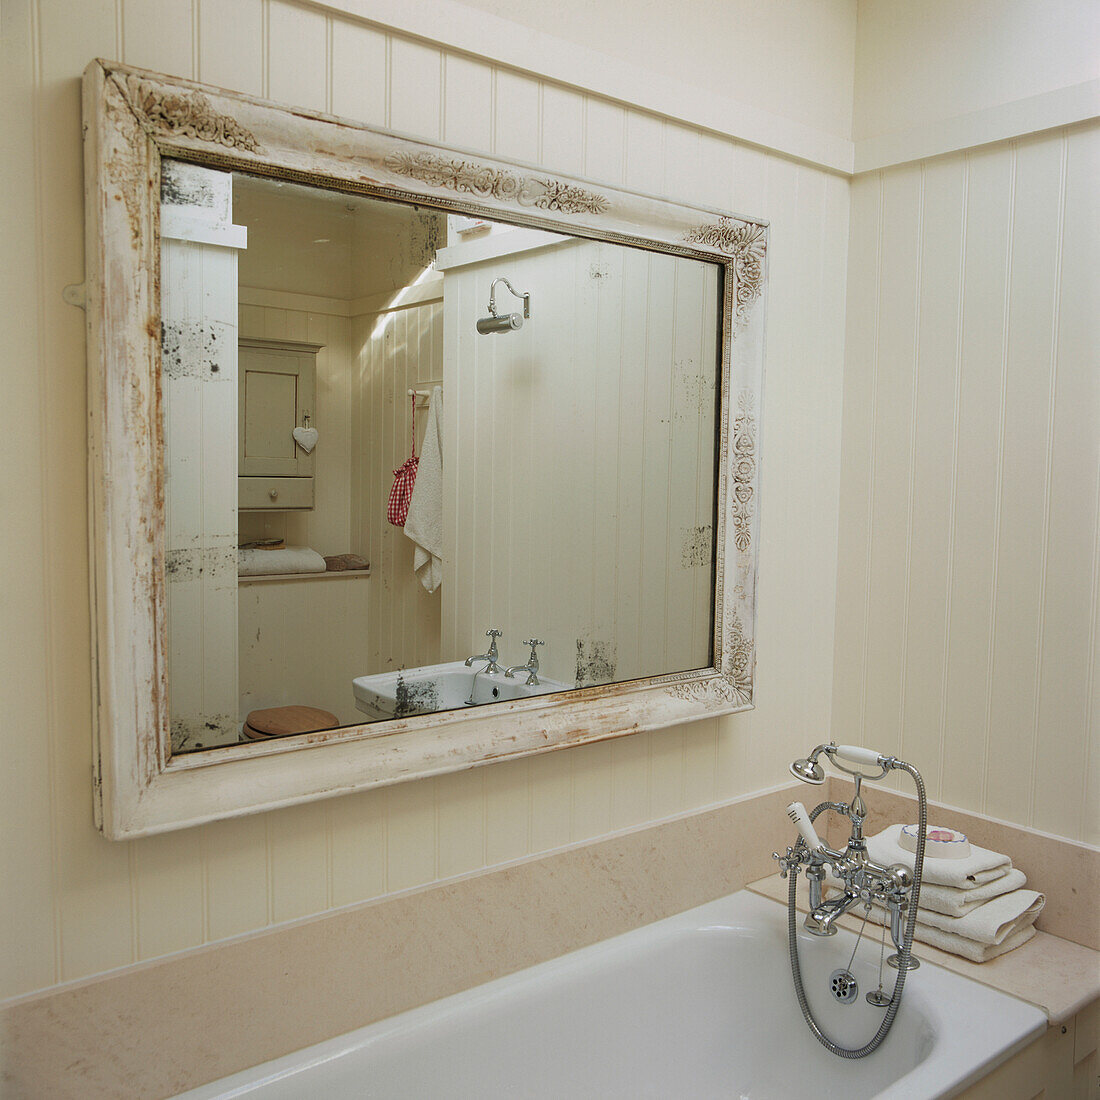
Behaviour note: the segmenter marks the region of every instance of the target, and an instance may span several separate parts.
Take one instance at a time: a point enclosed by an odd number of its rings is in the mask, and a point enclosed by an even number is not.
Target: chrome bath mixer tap
[[[809,814],[800,802],[791,803],[787,812],[801,835],[794,846],[788,846],[785,855],[773,853],[781,868],[781,877],[791,877],[788,899],[788,933],[790,961],[796,994],[808,1027],[821,1044],[840,1057],[857,1060],[875,1051],[888,1034],[900,1005],[907,972],[920,965],[911,955],[923,869],[927,822],[927,805],[923,780],[913,764],[858,746],[838,746],[832,742],[816,747],[809,757],[792,762],[789,770],[801,781],[816,785],[823,784],[826,775],[818,757],[824,756],[837,768],[854,777],[855,790],[851,803],[822,802]],[[867,996],[869,1002],[887,1010],[876,1034],[863,1047],[847,1048],[833,1041],[817,1023],[805,997],[796,936],[796,879],[803,868],[808,879],[810,911],[803,926],[815,936],[835,936],[839,917],[860,903],[870,912],[873,904],[879,904],[889,915],[890,933],[898,953],[887,961],[899,971],[892,994],[887,998],[881,990]],[[881,866],[870,859],[862,829],[868,812],[861,795],[862,781],[883,779],[893,769],[908,773],[917,787],[919,824],[913,872],[901,864]],[[821,841],[812,822],[827,809],[846,817],[850,824],[850,836],[843,851],[831,849]],[[842,893],[835,898],[823,899],[823,886],[828,870],[842,883]],[[868,775],[844,766],[840,761],[879,769],[878,774]]]

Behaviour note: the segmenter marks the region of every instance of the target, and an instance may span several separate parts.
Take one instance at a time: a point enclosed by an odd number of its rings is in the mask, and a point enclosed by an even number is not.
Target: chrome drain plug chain
[[[886,923],[882,928],[882,940],[880,946],[880,956],[878,974],[878,988],[865,994],[867,1002],[877,1007],[886,1007],[891,1001],[891,996],[886,994],[883,988],[883,967],[885,952]]]

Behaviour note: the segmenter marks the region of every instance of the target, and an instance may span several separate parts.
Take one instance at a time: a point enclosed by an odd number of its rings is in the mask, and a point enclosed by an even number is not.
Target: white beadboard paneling
[[[265,0],[198,0],[198,50],[197,77],[200,81],[256,95],[263,95],[265,66],[263,32]]]
[[[59,965],[58,862],[53,812],[58,782],[58,735],[50,627],[54,579],[43,551],[48,535],[45,509],[50,482],[46,466],[49,439],[43,438],[34,443],[11,431],[0,441],[0,454],[9,484],[22,486],[26,498],[22,506],[7,508],[6,535],[0,551],[5,578],[20,577],[20,584],[5,584],[5,611],[19,627],[0,630],[0,685],[9,718],[0,729],[0,751],[5,761],[0,778],[6,840],[0,852],[0,880],[20,885],[0,892],[0,920],[8,935],[0,971],[0,993],[35,988],[57,981]],[[46,261],[43,222],[31,215],[40,205],[48,167],[36,145],[35,76],[40,28],[28,4],[9,5],[4,26],[5,66],[0,67],[0,89],[10,112],[4,166],[5,210],[22,210],[23,218],[4,217],[3,231],[8,261],[0,272],[1,299],[21,322],[10,326],[5,387],[8,414],[16,423],[40,424],[45,413],[49,361],[46,353],[43,274]]]
[[[484,784],[485,810],[485,854],[487,866],[519,858],[529,852],[530,810],[530,758],[505,763],[485,770]]]
[[[649,765],[652,742],[651,734],[645,733],[634,737],[619,739],[611,743],[610,803],[611,827],[617,829],[633,826],[649,819],[650,794],[649,789]]]
[[[636,118],[636,113],[628,113],[622,107],[590,96],[585,96],[584,129],[584,173],[590,178],[616,184],[624,181],[627,156],[627,117]],[[634,147],[631,143],[630,156],[634,156]]]
[[[202,827],[201,834],[191,838],[201,846],[204,878],[206,938],[213,941],[264,927],[268,921],[267,824],[264,816],[254,815]]]
[[[312,803],[285,809],[271,815],[267,827],[270,904],[271,919],[275,922],[291,920],[321,911],[331,906],[328,878],[329,807],[327,803]]]
[[[866,584],[869,568],[869,533],[872,508],[875,402],[878,360],[876,307],[879,299],[882,201],[882,179],[877,176],[861,178],[853,183],[849,258],[846,363],[844,375],[843,441],[841,458],[839,560],[836,596],[838,610],[834,650],[833,726],[853,741],[862,741],[865,652]]]
[[[153,838],[157,843],[135,846],[134,853],[137,955],[144,958],[155,957],[183,949],[203,939],[205,903],[202,849],[196,838],[182,832]]]
[[[611,828],[611,742],[603,742],[581,747],[579,751],[570,754],[573,770],[573,801],[571,831],[574,840],[606,834]]]
[[[614,142],[625,127],[626,162],[624,178],[627,186],[653,194],[660,194],[664,192],[665,162],[664,141],[666,122],[658,117],[631,112],[626,113],[625,120],[619,115],[589,105],[589,132],[593,139],[589,144],[601,145],[605,142]],[[612,159],[617,151],[617,144],[609,144],[606,160],[597,160],[597,164],[606,165],[607,171],[624,170]],[[604,156],[603,151],[591,154],[589,160]],[[595,174],[589,164],[589,174]]]
[[[663,141],[663,159],[665,168],[659,194],[667,194],[673,189],[688,196],[695,202],[700,202],[701,178],[701,164],[700,133],[693,128],[667,121],[664,126]]]
[[[684,760],[683,781],[683,797],[686,806],[701,806],[716,801],[717,783],[717,719],[699,721],[684,728],[683,735]]]
[[[117,5],[122,14],[122,41],[125,47],[124,62],[187,78],[194,76],[195,51],[193,5],[180,3],[176,0],[144,0],[141,4],[125,3]]]
[[[619,680],[708,665],[711,633],[710,561],[691,557],[695,541],[709,538],[713,515],[717,277],[707,266],[616,246],[578,242],[447,269],[444,286],[444,331],[455,336],[446,345],[444,373],[446,439],[445,494],[455,528],[445,522],[444,587],[443,630],[450,657],[480,652],[486,627],[502,629],[501,652],[510,665],[526,659],[525,638],[541,638],[540,666],[546,677],[570,683],[606,682],[608,675],[589,661],[599,650]],[[504,271],[518,288],[535,287],[531,321],[520,331],[495,341],[475,334],[469,322],[482,310],[487,283]],[[634,310],[645,316],[645,324],[630,324]]]
[[[585,97],[578,92],[544,83],[541,87],[542,100],[540,129],[542,141],[539,162],[557,167],[563,172],[580,174],[584,173],[585,115]]]
[[[389,41],[387,36],[372,28],[350,21],[333,18],[331,38],[331,92],[333,113],[379,126],[389,126],[388,106],[389,98]]]
[[[953,804],[1077,839],[1095,840],[1094,720],[1100,395],[1094,352],[1098,345],[1095,180],[1098,130],[1093,124],[889,171],[854,183],[834,681],[833,734],[846,738],[866,700],[865,742],[872,743],[895,704],[903,717],[902,749],[929,779],[929,794]],[[890,242],[909,238],[919,228],[919,254],[892,270]],[[906,591],[903,613],[873,585],[882,565],[881,584]],[[909,424],[891,423],[909,389],[915,402]],[[891,681],[901,656],[901,688]],[[853,653],[866,652],[866,675]]]
[[[91,55],[121,54],[120,29],[114,4],[71,5],[44,0],[7,6],[4,15],[5,94],[13,122],[25,120],[34,130],[25,148],[19,126],[9,131],[13,145],[5,148],[4,238],[15,246],[8,269],[16,282],[4,299],[9,331],[18,344],[24,331],[35,344],[25,359],[13,347],[7,378],[14,379],[16,399],[33,393],[37,408],[20,408],[40,447],[18,440],[19,460],[7,467],[14,494],[9,539],[19,583],[7,587],[5,608],[18,628],[8,631],[19,651],[6,667],[15,688],[4,696],[29,723],[21,727],[13,716],[9,731],[24,743],[4,758],[17,795],[6,807],[16,830],[46,826],[23,847],[13,834],[10,849],[20,855],[4,881],[29,883],[29,898],[39,894],[41,865],[50,863],[53,903],[32,918],[11,947],[14,955],[34,927],[34,947],[18,959],[13,981],[53,970],[56,979],[98,971],[133,959],[128,850],[103,852],[100,838],[89,835],[88,760],[90,698],[87,599],[85,431],[84,370],[84,316],[63,304],[56,289],[83,277],[82,168],[79,141],[50,140],[48,134],[73,134],[80,111],[79,73]],[[35,746],[48,750],[49,786],[42,786]],[[108,925],[100,938],[95,933],[97,920]],[[28,987],[16,984],[3,991],[17,993]],[[48,824],[37,813],[49,808]],[[9,39],[9,28],[25,29]]]
[[[354,431],[360,447],[354,458],[353,484],[358,486],[355,496],[362,502],[353,539],[372,567],[367,618],[367,647],[361,675],[436,663],[440,660],[440,590],[427,594],[412,569],[413,545],[402,530],[390,524],[385,514],[394,471],[410,456],[412,419],[408,389],[427,389],[442,382],[442,309],[438,300],[352,318],[352,352],[360,394],[359,421]],[[421,402],[416,411],[418,453],[426,425],[427,409]]]
[[[436,779],[386,788],[385,831],[386,887],[390,892],[427,884],[437,878],[437,820],[435,795]]]
[[[713,134],[702,133],[698,135],[698,158],[696,166],[697,176],[693,183],[697,196],[697,201],[704,205],[731,210],[731,202],[729,194],[734,162],[734,144]],[[743,204],[746,197],[740,194],[736,199]],[[846,184],[843,190],[846,199],[847,191]]]
[[[765,459],[757,711],[716,724],[717,796],[729,797],[782,778],[789,742],[807,737],[791,716],[806,714],[815,741],[828,729],[828,696],[818,687],[832,668],[832,627],[815,608],[831,601],[831,586],[813,578],[794,585],[807,543],[835,561],[836,516],[802,508],[837,496],[840,428],[834,414],[841,378],[841,320],[847,238],[846,183],[732,142],[677,131],[666,144],[663,121],[577,89],[503,75],[516,96],[492,110],[493,68],[467,55],[441,57],[439,50],[291,0],[199,0],[195,3],[12,1],[5,7],[5,78],[14,121],[4,166],[35,164],[34,182],[22,171],[5,185],[4,232],[18,259],[16,285],[3,297],[13,374],[5,388],[10,412],[43,444],[7,465],[17,489],[5,530],[23,578],[5,608],[22,622],[17,653],[4,669],[20,683],[4,773],[15,796],[5,801],[5,826],[15,842],[4,878],[20,882],[15,968],[6,972],[0,996],[19,994],[56,980],[85,977],[163,949],[255,930],[285,915],[315,912],[432,880],[446,866],[471,867],[477,839],[448,847],[438,830],[450,807],[484,804],[484,861],[492,864],[708,801],[708,723],[690,731],[623,739],[589,755],[564,752],[454,777],[450,795],[437,808],[433,783],[331,800],[327,817],[284,811],[188,831],[198,859],[146,841],[111,844],[94,832],[89,786],[90,701],[86,579],[83,315],[60,301],[59,288],[80,279],[82,268],[82,181],[77,76],[91,56],[115,57],[437,138],[482,146],[497,137],[518,150],[535,135],[534,159],[551,167],[706,201],[773,220],[768,377],[762,446]],[[397,456],[402,411],[363,400],[361,414],[343,422],[349,449],[379,440]],[[263,335],[309,334],[314,320],[249,306],[240,311],[241,326],[271,323]],[[784,431],[780,420],[817,400],[824,411],[811,437]],[[805,270],[805,234],[821,233],[820,279]],[[376,515],[390,481],[388,469],[368,485]],[[370,581],[326,582],[315,589],[364,592],[374,588]],[[345,606],[345,623],[361,618]],[[784,482],[801,486],[785,498]]]
[[[862,676],[865,739],[883,752],[898,750],[905,604],[905,563],[910,489],[907,463],[893,461],[883,451],[911,452],[913,381],[917,353],[915,304],[920,285],[921,171],[918,166],[890,174],[883,185],[880,278],[891,293],[882,296],[877,321],[877,383],[873,430],[876,452],[873,458],[874,477],[866,599],[870,610]]]
[[[684,809],[683,781],[685,761],[684,746],[685,730],[682,726],[654,731],[651,735],[652,745],[650,757],[650,813],[655,818],[667,817],[680,812]]]
[[[970,154],[967,219],[966,260],[963,272],[959,396],[953,525],[953,555],[950,567],[949,661],[945,689],[945,741],[942,763],[942,797],[954,806],[980,796],[985,753],[984,735],[988,718],[987,686],[991,657],[991,609],[996,530],[996,497],[1003,354],[1002,331],[1006,322],[1006,275],[1014,180],[1014,153],[1007,147]]]
[[[726,206],[735,213],[743,213],[747,210],[780,210],[770,200],[768,189],[769,168],[775,161],[758,149],[731,143],[733,167],[728,183],[728,194],[722,205]],[[843,237],[837,254],[838,259],[843,260],[847,252],[847,238]],[[843,280],[846,272],[846,267],[842,262],[835,273]],[[778,227],[773,220],[773,228],[781,229],[784,218],[778,218]],[[849,190],[845,184],[845,193]]]
[[[530,851],[539,852],[567,844],[573,839],[571,828],[573,792],[573,771],[569,752],[558,752],[531,758],[530,777]]]
[[[1004,425],[1000,459],[1000,485],[992,664],[990,679],[990,716],[986,733],[987,747],[996,744],[997,752],[987,752],[985,812],[1009,820],[1030,802],[1032,775],[1020,762],[1031,760],[1035,734],[1032,725],[1020,717],[1036,713],[1038,683],[1035,675],[1043,581],[1044,525],[1036,519],[1044,514],[1048,467],[1042,456],[1048,455],[1054,361],[1052,355],[1055,296],[1063,233],[1059,231],[1059,206],[1049,198],[1061,194],[1062,144],[1044,139],[1020,143],[1017,149],[1008,322],[1003,331],[1005,339]]]
[[[338,906],[380,896],[386,892],[385,791],[368,791],[333,800],[331,805],[332,851],[332,903]]]
[[[528,162],[537,161],[539,156],[541,118],[539,107],[539,85],[537,81],[506,70],[495,70],[493,98],[494,106],[494,153]]]
[[[483,787],[485,770],[480,769],[473,773],[461,772],[439,777],[435,782],[437,806],[436,828],[438,875],[443,878],[473,871],[485,866],[486,814],[486,799]]]
[[[494,75],[492,70],[480,62],[456,54],[444,54],[443,140],[452,145],[491,152],[493,148],[493,95]]]
[[[1065,133],[1063,197],[1058,211],[1060,248],[1052,355],[1054,377],[1048,475],[1049,510],[1045,516],[1044,595],[1038,666],[1039,698],[1036,714],[1031,825],[1070,837],[1096,833],[1096,821],[1083,821],[1085,763],[1090,707],[1095,708],[1095,681],[1089,665],[1095,654],[1095,568],[1100,447],[1100,369],[1097,361],[1100,333],[1096,304],[1100,297],[1096,244],[1100,237],[1095,185],[1100,165],[1097,126]]]
[[[389,93],[390,125],[393,129],[417,137],[439,140],[441,134],[442,103],[441,82],[442,57],[439,50],[424,43],[390,37],[390,89]]]
[[[918,342],[920,353],[915,370],[914,434],[910,453],[916,460],[910,470],[910,520],[907,550],[909,566],[904,649],[901,750],[922,769],[931,798],[939,798],[939,765],[943,749],[942,723],[945,675],[945,643],[949,593],[948,577],[951,554],[951,522],[955,437],[957,368],[967,173],[965,159],[957,158],[925,164]]]
[[[286,0],[267,0],[267,97],[278,101],[325,111],[329,109],[328,94],[328,36],[326,20],[318,11]]]

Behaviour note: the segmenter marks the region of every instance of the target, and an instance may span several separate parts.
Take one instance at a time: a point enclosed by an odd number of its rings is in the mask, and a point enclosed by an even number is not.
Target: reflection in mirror
[[[501,702],[710,666],[713,652],[714,550],[722,269],[694,259],[450,214],[433,209],[164,161],[162,196],[162,290],[168,598],[168,679],[173,752]],[[187,225],[206,218],[221,227],[197,236]]]

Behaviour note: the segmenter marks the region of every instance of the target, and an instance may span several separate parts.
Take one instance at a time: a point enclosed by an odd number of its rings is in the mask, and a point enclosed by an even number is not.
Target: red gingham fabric
[[[419,458],[414,454],[394,472],[394,481],[388,501],[387,516],[390,523],[402,528],[406,521],[418,467]]]

